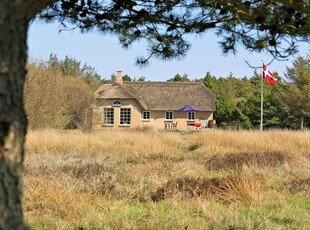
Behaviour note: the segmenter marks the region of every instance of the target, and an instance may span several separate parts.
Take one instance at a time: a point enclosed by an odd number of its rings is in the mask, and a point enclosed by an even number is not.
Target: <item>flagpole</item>
[[[263,73],[261,76],[261,116],[260,127],[260,131],[263,131]]]

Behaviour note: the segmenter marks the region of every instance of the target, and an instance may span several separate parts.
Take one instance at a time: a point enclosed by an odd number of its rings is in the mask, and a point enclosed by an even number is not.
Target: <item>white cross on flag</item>
[[[263,62],[263,77],[264,79],[269,85],[274,86],[276,84],[277,80],[277,76],[273,75],[269,70],[265,64]]]

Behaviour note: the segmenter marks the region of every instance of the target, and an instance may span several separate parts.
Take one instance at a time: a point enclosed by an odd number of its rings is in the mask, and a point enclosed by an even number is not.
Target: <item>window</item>
[[[151,117],[151,113],[148,111],[144,111],[142,117],[144,120],[149,120]]]
[[[112,106],[121,106],[121,102],[119,101],[114,101],[112,104]]]
[[[191,111],[189,112],[188,113],[188,120],[195,120],[196,118],[196,113]]]
[[[173,112],[169,111],[167,113],[166,111],[165,118],[167,120],[173,120]]]
[[[129,108],[121,108],[120,111],[120,124],[128,124],[128,126],[131,122],[131,109]]]
[[[104,108],[103,115],[104,115],[103,118],[103,124],[114,124],[114,108]]]

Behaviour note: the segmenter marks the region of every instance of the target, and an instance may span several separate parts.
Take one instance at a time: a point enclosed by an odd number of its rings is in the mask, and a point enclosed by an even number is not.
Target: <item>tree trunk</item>
[[[44,7],[51,2],[50,0],[40,1],[33,0],[29,1],[11,0],[1,0],[0,3],[0,230],[23,229],[22,198],[21,178],[23,165],[23,147],[27,126],[27,121],[23,105],[23,87],[26,73],[25,68],[27,53],[26,39],[29,21]]]
[[[303,130],[304,128],[304,116],[302,116],[301,119],[301,124],[300,129]]]

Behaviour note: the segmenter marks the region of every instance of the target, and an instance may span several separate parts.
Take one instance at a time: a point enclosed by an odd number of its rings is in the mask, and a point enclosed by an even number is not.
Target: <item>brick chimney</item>
[[[122,71],[117,71],[116,79],[115,82],[121,84],[123,84],[122,75]]]

